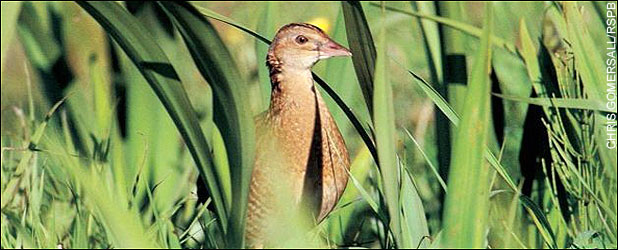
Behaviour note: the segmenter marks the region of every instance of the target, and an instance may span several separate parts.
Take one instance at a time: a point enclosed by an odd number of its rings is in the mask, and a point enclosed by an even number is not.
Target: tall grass
[[[279,26],[291,22],[318,20],[329,35],[352,50],[353,58],[334,58],[314,66],[314,78],[346,140],[352,161],[348,185],[341,200],[323,222],[314,223],[299,217],[288,219],[273,236],[279,247],[458,248],[616,248],[616,150],[605,148],[604,116],[617,111],[604,107],[604,10],[603,4],[585,2],[545,3],[419,3],[363,2],[319,3],[197,3],[38,2],[2,3],[2,248],[114,248],[137,247],[194,248],[243,248],[248,189],[256,147],[253,117],[267,108],[270,85],[263,62],[269,40]]]
[[[493,12],[492,3],[486,3],[484,14],[484,29],[478,54],[468,82],[468,90],[462,120],[455,134],[455,138],[448,182],[448,191],[445,202],[444,219],[443,246],[448,247],[480,248],[485,246],[484,238],[487,226],[487,216],[489,212],[489,169],[484,160],[483,153],[488,141],[489,133],[490,86],[489,77],[490,71],[489,62],[491,58],[491,41]],[[466,200],[461,202],[460,197],[464,197],[468,194],[473,194]]]

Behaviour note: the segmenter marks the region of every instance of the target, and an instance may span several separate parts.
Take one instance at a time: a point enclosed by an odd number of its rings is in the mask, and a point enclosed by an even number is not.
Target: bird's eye
[[[295,39],[298,44],[303,44],[307,42],[308,40],[305,36],[301,35],[300,35],[295,38],[297,39]]]

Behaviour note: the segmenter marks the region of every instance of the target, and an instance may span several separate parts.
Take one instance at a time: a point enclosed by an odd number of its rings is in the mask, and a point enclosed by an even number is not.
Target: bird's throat
[[[289,115],[297,114],[300,115],[310,115],[313,111],[313,115],[315,115],[316,95],[320,95],[316,91],[314,85],[312,75],[310,70],[301,70],[285,69],[285,68],[270,77],[276,79],[276,81],[272,81],[272,89],[271,96],[270,111],[274,111],[278,112],[287,110],[291,112],[283,112]]]

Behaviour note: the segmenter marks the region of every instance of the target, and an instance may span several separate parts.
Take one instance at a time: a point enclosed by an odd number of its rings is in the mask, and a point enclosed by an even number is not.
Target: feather
[[[250,185],[249,202],[247,214],[246,239],[248,247],[259,248],[271,246],[275,243],[270,236],[278,232],[285,231],[284,227],[289,227],[288,218],[303,217],[305,212],[313,216],[314,220],[321,221],[333,208],[341,196],[348,181],[349,157],[344,140],[311,76],[311,67],[320,59],[332,56],[349,55],[349,51],[334,42],[317,27],[307,24],[288,24],[278,31],[267,53],[266,64],[269,68],[272,90],[269,109],[256,118],[257,138],[255,164]],[[302,39],[295,39],[302,35]]]

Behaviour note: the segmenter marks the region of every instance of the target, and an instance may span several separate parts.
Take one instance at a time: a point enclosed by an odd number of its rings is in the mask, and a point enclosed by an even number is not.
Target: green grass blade
[[[471,40],[476,40],[463,32],[443,26],[441,26],[441,30],[443,51],[443,61],[444,79],[444,89],[436,88],[440,93],[447,92],[444,96],[455,110],[460,114],[465,100],[467,75],[469,70],[466,62],[469,57],[468,52],[470,46]],[[465,2],[443,1],[437,3],[439,16],[461,21],[468,20],[467,16],[467,12],[464,8],[466,4]],[[454,127],[450,126],[448,141],[439,143],[439,145],[445,153],[440,156],[440,162],[441,174],[446,175],[448,172],[448,166],[450,163],[451,136],[454,131]],[[437,138],[443,141],[447,138]]]
[[[450,81],[463,74],[452,74],[453,70],[445,71],[452,75],[444,76],[444,69],[456,58],[452,54],[453,43],[460,42],[459,38],[463,36],[454,32],[448,33],[439,29],[439,24],[428,20],[417,18],[417,23],[423,35],[423,45],[426,59],[430,75],[430,80],[441,95],[450,99],[450,103],[456,107],[460,106],[449,94],[449,86],[458,86],[443,79],[449,79]],[[435,120],[435,130],[441,132],[436,134],[437,154],[439,167],[439,171],[445,178],[448,171],[448,167],[450,163],[452,138],[452,129],[448,120],[437,108],[434,112]],[[436,14],[436,8],[443,12],[451,6],[460,4],[452,2],[447,3],[427,2],[419,2],[411,3],[420,13],[427,14]],[[438,7],[438,4],[447,5],[447,8]],[[459,72],[466,72],[465,68],[456,71]],[[462,46],[462,44],[458,44],[455,46]],[[444,38],[440,37],[444,34]],[[465,82],[465,79],[460,81]]]
[[[575,65],[583,81],[588,95],[591,99],[602,100],[604,93],[606,87],[604,83],[606,73],[602,66],[605,65],[602,57],[594,42],[590,33],[589,27],[587,27],[581,12],[583,9],[579,8],[578,3],[570,2],[564,2],[564,11],[569,39],[571,43],[574,55],[578,60],[575,60]]]
[[[385,9],[391,11],[400,13],[433,21],[461,31],[465,33],[474,37],[479,38],[482,36],[482,29],[475,27],[472,25],[448,18],[433,15],[425,14],[419,12],[402,10],[400,9],[388,6],[385,6]],[[504,48],[511,52],[515,52],[515,45],[499,37],[492,35],[492,44],[496,46]],[[372,6],[377,7],[381,7],[381,5],[376,3],[371,3]]]
[[[36,68],[49,71],[52,66],[61,55],[61,49],[60,47],[53,38],[53,36],[46,26],[42,23],[37,21],[40,17],[37,12],[33,2],[25,2],[22,4],[22,8],[18,22],[18,32],[30,61]]]
[[[518,51],[519,51],[524,62],[525,62],[528,75],[532,83],[532,86],[537,95],[541,97],[547,97],[547,91],[542,83],[542,76],[537,54],[537,49],[535,48],[535,44],[530,36],[525,20],[521,18],[520,22],[520,26],[519,30],[521,47]]]
[[[484,159],[484,151],[488,138],[488,129],[490,110],[490,94],[491,88],[489,79],[491,55],[490,37],[492,28],[492,6],[487,1],[484,14],[484,29],[478,54],[475,65],[468,83],[469,88],[464,108],[464,115],[455,135],[453,149],[453,155],[450,168],[448,182],[448,191],[445,202],[445,209],[443,217],[444,237],[441,245],[451,248],[482,248],[486,247],[487,219],[489,208],[489,182],[488,169]]]
[[[607,112],[613,112],[613,110],[607,108],[607,106],[600,100],[591,99],[573,98],[549,98],[535,97],[537,98],[515,96],[495,94],[497,96],[507,100],[522,102],[526,103],[545,107],[562,108],[577,109],[598,111]]]
[[[254,135],[255,131],[252,114],[248,104],[248,94],[244,89],[245,82],[240,76],[238,69],[223,42],[212,25],[193,7],[185,2],[181,4],[166,2],[161,5],[173,15],[176,25],[183,37],[199,70],[211,86],[213,90],[214,120],[220,130],[226,146],[231,173],[233,206],[231,206],[230,233],[229,243],[233,244],[232,247],[242,247],[244,240],[244,230],[249,184],[253,168],[254,148]]]
[[[342,1],[342,6],[346,28],[348,42],[351,51],[353,55],[352,58],[357,77],[359,81],[367,106],[371,115],[373,116],[373,98],[372,98],[374,83],[373,84],[376,59],[376,50],[369,26],[368,24],[360,2],[352,1]]]
[[[443,69],[441,41],[438,24],[429,20],[419,18],[420,27],[424,37],[423,41],[428,60],[429,66],[428,66],[431,72],[431,81],[439,84],[443,84],[442,80],[443,78]],[[421,1],[413,3],[421,14],[434,15],[436,11],[436,2],[419,2]]]
[[[381,218],[384,218],[384,214],[381,214],[380,206],[379,205],[372,197],[369,192],[365,189],[360,181],[352,174],[348,172],[350,179],[351,183],[356,187],[356,189],[359,193],[362,199],[365,200],[370,207],[373,212]]]
[[[90,205],[90,209],[94,210],[105,226],[110,235],[112,244],[114,248],[160,248],[160,242],[155,239],[152,234],[147,233],[138,213],[134,210],[128,209],[126,201],[118,202],[118,199],[110,189],[106,183],[105,178],[102,178],[101,174],[94,165],[89,166],[89,169],[85,169],[73,158],[69,159],[67,155],[65,164],[72,170],[74,177],[84,189],[85,196],[90,198],[86,203]]]
[[[374,109],[373,123],[375,130],[375,137],[381,176],[383,181],[382,189],[387,207],[389,216],[389,226],[397,247],[412,247],[403,242],[401,231],[401,211],[399,199],[399,179],[399,166],[397,160],[396,148],[394,112],[392,87],[388,77],[387,65],[388,59],[386,52],[386,29],[383,27],[380,32],[377,46],[379,55],[376,59],[375,85],[373,91],[373,111]]]
[[[224,200],[231,201],[232,199],[232,193],[231,170],[229,165],[227,152],[225,147],[225,143],[218,127],[213,124],[211,126],[211,137],[210,142],[212,146],[213,150],[213,155],[214,157],[213,162],[216,169],[217,178],[221,181],[225,198]],[[209,123],[213,123],[212,121],[208,121]]]
[[[336,102],[339,107],[346,115],[355,128],[361,138],[369,150],[374,160],[377,162],[378,157],[376,147],[372,138],[367,131],[355,114],[352,110],[334,90],[322,79],[317,74],[313,73],[313,77],[320,87]]]
[[[15,194],[18,190],[20,181],[21,183],[23,173],[25,172],[29,162],[34,155],[38,145],[51,118],[54,113],[65,101],[67,97],[65,97],[54,105],[48,112],[45,117],[44,122],[38,125],[28,143],[28,149],[25,154],[19,162],[14,172],[14,175],[4,187],[2,191],[1,200],[1,208],[3,209],[12,201]]]
[[[176,72],[155,40],[139,22],[119,5],[112,2],[79,2],[80,6],[99,22],[104,29],[110,34],[138,68],[159,98],[171,117],[184,140],[200,172],[205,178],[209,193],[213,200],[215,210],[221,226],[225,229],[227,218],[221,187],[214,173],[210,148],[205,138],[195,113],[190,103],[187,95],[178,79]]]
[[[485,146],[484,154],[485,158],[513,192],[517,192],[522,203],[526,208],[533,220],[540,222],[537,224],[539,231],[547,231],[549,236],[553,235],[550,225],[546,217],[542,212],[542,209],[537,206],[534,202],[529,202],[530,198],[520,193],[518,188],[506,170],[501,164],[494,154]],[[460,122],[460,117],[446,101],[445,99],[441,97],[437,91],[431,87],[432,86],[422,78],[412,71],[408,71],[412,76],[418,80],[418,85],[455,126],[459,126]],[[552,240],[550,239],[546,242],[551,245]]]
[[[412,140],[415,145],[419,150],[419,151],[427,163],[430,167],[433,173],[436,177],[437,178],[440,185],[444,192],[446,192],[447,188],[446,184],[443,179],[440,175],[437,168],[434,165],[421,146],[411,133],[406,129],[405,128],[403,129],[408,137]]]
[[[269,1],[263,4],[263,6],[260,21],[257,28],[258,33],[265,34],[269,37],[274,37],[276,30],[275,17],[277,14],[277,10],[279,10],[277,2]],[[271,90],[270,76],[268,72],[262,68],[264,65],[259,64],[258,72],[259,88],[261,92],[260,99],[261,106],[259,110],[264,110],[268,107]],[[269,45],[256,40],[255,42],[256,54],[256,60],[265,60],[268,50]]]
[[[403,238],[408,242],[403,245],[407,248],[425,248],[429,245],[429,241],[425,238],[430,236],[424,209],[423,204],[411,175],[408,170],[402,167],[401,172],[402,183],[401,188],[402,225]]]
[[[364,121],[370,121],[368,108],[365,101],[360,84],[355,83],[358,81],[354,70],[353,61],[346,58],[327,60],[316,65],[315,71],[320,72],[320,76],[327,81],[333,83],[343,83],[331,85],[335,92],[341,94],[341,96],[346,103],[355,109],[354,114],[360,119]],[[332,30],[328,35],[335,41],[340,41],[344,47],[349,47],[347,43],[344,15],[340,4],[333,4],[341,9],[337,14]],[[339,126],[342,134],[349,134],[351,129],[354,129],[354,126],[348,126],[346,121],[346,116],[343,112],[331,98],[327,98],[325,101],[331,112],[331,114]],[[349,146],[355,149],[355,143]]]
[[[179,134],[170,132],[176,130],[175,124],[153,91],[138,69],[124,53],[118,53],[118,57],[121,61],[122,69],[122,78],[126,87],[127,139],[127,163],[124,167],[128,174],[127,180],[135,180],[136,172],[140,171],[142,178],[147,181],[141,183],[137,190],[136,199],[157,207],[161,213],[172,208],[174,202],[183,196],[186,188],[194,184],[173,173],[180,172],[194,172],[177,165],[172,165],[176,160],[181,152],[169,149],[183,147],[183,142],[179,140]],[[168,35],[157,14],[158,5],[151,3],[144,3],[141,11],[134,13],[136,17],[156,40],[161,49],[166,52],[170,61],[174,66],[183,82],[188,82],[194,78],[188,77],[185,72],[188,68],[192,69],[192,61],[183,59],[177,60],[180,55],[184,56],[189,54],[180,53],[178,43]],[[157,185],[157,190],[153,200],[147,200],[147,190],[144,184]],[[209,131],[202,121],[200,121],[207,140],[209,140],[210,135]],[[123,51],[116,44],[116,51]],[[163,134],[159,131],[171,131]],[[182,84],[188,87],[192,84]],[[210,141],[206,141],[211,145]]]
[[[441,95],[428,83],[422,78],[412,71],[408,71],[414,78],[418,80],[418,85],[429,97],[436,105],[455,126],[459,126],[460,122],[460,117]],[[518,189],[515,183],[504,168],[500,163],[493,153],[487,148],[485,150],[485,156],[494,169],[503,179],[512,190],[515,191]]]
[[[335,245],[343,245],[349,239],[349,235],[350,228],[359,228],[363,221],[358,219],[358,214],[364,210],[369,208],[373,209],[374,213],[379,216],[379,206],[372,200],[371,196],[366,196],[363,192],[367,192],[363,186],[368,186],[370,180],[369,175],[372,171],[373,161],[369,152],[366,148],[361,148],[352,161],[348,173],[350,177],[344,192],[337,205],[320,224],[325,226],[328,233],[329,231],[329,238]],[[364,196],[367,204],[361,202]],[[374,207],[369,207],[366,205],[374,205]]]
[[[441,43],[444,43],[443,53],[452,55],[457,54],[463,55],[466,53],[466,49],[469,38],[465,34],[459,30],[455,29],[443,29],[441,33],[442,37]],[[436,3],[438,11],[437,15],[454,20],[459,20],[463,23],[463,20],[468,20],[466,11],[464,10],[465,4],[464,2],[454,2],[446,1]],[[424,14],[426,15],[431,13],[424,13],[420,12],[419,14]]]
[[[242,25],[231,19],[213,11],[207,8],[199,7],[197,7],[201,14],[210,18],[223,22],[241,30],[251,35],[261,41],[265,43],[270,44],[270,40],[264,36]]]
[[[575,60],[575,67],[583,83],[585,93],[590,99],[597,100],[608,100],[610,95],[610,86],[609,73],[605,72],[610,68],[606,69],[604,59],[598,49],[595,42],[592,37],[591,32],[592,27],[587,27],[582,14],[583,8],[579,8],[578,3],[574,2],[564,2],[564,12],[568,37],[570,42]],[[598,147],[602,164],[609,167],[613,170],[614,176],[618,171],[618,166],[616,158],[616,147],[610,150],[607,146]],[[606,126],[603,122],[599,122],[595,124],[596,141],[599,145],[603,145],[607,144],[610,139]],[[600,46],[610,46],[606,36]],[[596,115],[597,119],[602,121],[607,119],[604,115]],[[616,113],[616,105],[613,105],[613,113]]]

